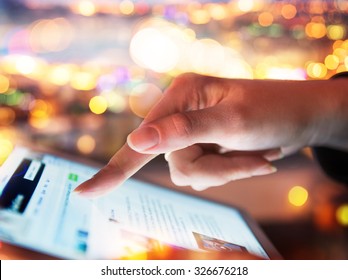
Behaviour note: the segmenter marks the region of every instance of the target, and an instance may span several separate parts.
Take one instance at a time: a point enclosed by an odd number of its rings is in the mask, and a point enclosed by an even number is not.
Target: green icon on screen
[[[71,173],[68,175],[68,179],[72,181],[77,182],[78,180],[78,175],[73,173]]]

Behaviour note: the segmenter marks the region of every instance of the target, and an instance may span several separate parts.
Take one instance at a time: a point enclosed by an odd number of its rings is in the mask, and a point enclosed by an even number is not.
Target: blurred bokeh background
[[[151,0],[0,0],[0,166],[18,141],[34,143],[104,162],[123,144],[129,132],[137,126],[174,77],[187,71],[227,78],[265,79],[326,79],[338,72],[348,71],[348,0],[318,1],[233,0],[229,1]],[[348,205],[347,192],[344,187],[326,177],[317,166],[309,151],[305,150],[289,158],[277,162],[278,174],[236,182],[197,194],[223,202],[236,204],[247,210],[259,222],[286,259],[348,259]],[[175,188],[169,181],[167,167],[161,157],[140,171],[145,178]]]

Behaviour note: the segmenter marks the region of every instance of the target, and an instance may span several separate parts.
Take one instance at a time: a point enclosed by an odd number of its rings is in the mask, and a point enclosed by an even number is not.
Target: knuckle
[[[232,181],[230,177],[229,178],[229,174],[223,173],[219,174],[215,174],[214,178],[215,180],[215,185],[223,185],[231,181]]]
[[[177,95],[183,96],[194,91],[194,89],[200,83],[199,81],[203,78],[199,75],[192,73],[185,73],[176,77],[172,82],[165,92],[166,95],[173,96],[173,98],[177,98],[179,96]]]
[[[199,76],[197,74],[191,73],[184,73],[182,74],[181,74],[174,79],[173,85],[178,85],[178,84],[180,85],[185,84],[190,81],[195,79]]]
[[[246,179],[251,177],[252,176],[244,172],[235,172],[231,174],[229,178],[229,181],[235,181],[243,179]]]
[[[185,186],[189,185],[191,180],[191,176],[190,174],[185,167],[181,164],[174,165],[174,164],[170,162],[169,164],[170,170],[170,176],[173,183],[178,186]]]
[[[246,169],[245,171],[245,167],[243,163],[244,162],[240,162],[240,159],[236,158],[231,160],[232,165],[231,163],[232,168],[229,169],[229,172],[226,172],[224,175],[225,180],[230,181],[234,181],[246,178],[249,178],[250,176],[249,171],[248,173]]]
[[[250,128],[252,116],[250,110],[245,106],[237,104],[234,105],[233,108],[231,116],[231,123],[234,127],[236,132],[237,131],[243,133],[247,132]]]
[[[183,113],[178,113],[180,114],[175,114],[171,116],[171,121],[175,130],[176,134],[181,137],[186,137],[184,138],[190,137],[193,131],[193,123],[191,119],[187,114]]]
[[[178,186],[185,186],[189,185],[188,180],[184,180],[186,179],[179,173],[181,172],[175,171],[171,171],[170,174],[171,179],[174,184]]]

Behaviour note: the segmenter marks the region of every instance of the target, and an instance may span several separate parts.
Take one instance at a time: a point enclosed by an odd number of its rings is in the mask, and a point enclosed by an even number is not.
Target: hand
[[[115,188],[158,154],[166,153],[173,182],[178,185],[190,185],[198,190],[220,185],[232,180],[273,173],[275,169],[271,162],[276,159],[309,145],[319,145],[347,143],[346,138],[340,142],[341,136],[338,132],[347,121],[346,115],[342,118],[342,110],[337,110],[340,105],[335,99],[340,100],[346,90],[346,83],[341,81],[286,81],[264,80],[237,80],[208,77],[194,74],[185,74],[175,79],[162,98],[152,109],[139,128],[130,134],[125,145],[115,154],[107,165],[91,179],[79,186],[75,191],[87,197],[95,197]],[[334,82],[336,98],[331,95]]]

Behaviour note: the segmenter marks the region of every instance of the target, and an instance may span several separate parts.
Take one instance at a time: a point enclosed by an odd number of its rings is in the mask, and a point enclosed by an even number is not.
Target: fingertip
[[[168,152],[164,154],[164,157],[167,162],[169,161],[170,157],[172,152]]]
[[[191,188],[196,191],[203,191],[207,189],[209,187],[195,185],[191,185]]]
[[[270,166],[270,170],[269,174],[276,173],[278,170],[278,168],[272,165]]]
[[[88,188],[88,182],[89,180],[86,181],[77,186],[72,192],[76,194],[78,194],[82,192],[87,188]]]
[[[273,149],[275,150],[271,150],[267,152],[263,155],[264,158],[269,161],[273,161],[281,159],[285,156],[284,155],[281,149]]]
[[[94,179],[93,178],[84,182],[78,186],[78,187],[73,190],[72,194],[75,195],[86,198],[93,199],[98,197],[106,193],[106,191],[99,188],[92,187],[96,185],[93,183]]]
[[[105,195],[110,192],[114,189],[114,186],[102,186],[97,188],[92,185],[91,186],[89,182],[86,182],[86,184],[82,184],[72,192],[78,196],[83,197],[90,199],[94,199],[99,197]]]
[[[91,178],[81,184],[76,188],[75,188],[73,192],[82,197],[91,198],[96,198],[105,194],[111,191],[121,184],[126,179],[124,175],[119,172],[114,168],[110,167],[110,165],[108,165],[103,168]]]
[[[268,175],[277,172],[277,168],[269,163],[267,163],[267,164],[253,170],[252,172],[252,176]]]

